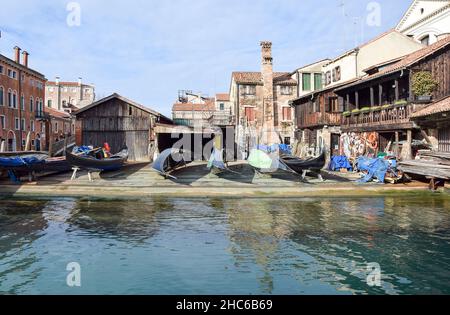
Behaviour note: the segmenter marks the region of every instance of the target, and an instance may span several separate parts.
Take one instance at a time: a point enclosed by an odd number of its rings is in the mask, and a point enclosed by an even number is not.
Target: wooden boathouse
[[[156,137],[155,128],[158,123],[173,125],[172,120],[157,112],[144,106],[115,93],[92,104],[81,109],[75,113],[76,117],[76,141],[77,145],[91,145],[95,147],[99,147],[103,146],[105,142],[109,144],[113,153],[119,151],[126,146],[129,151],[129,160],[134,161],[145,162],[151,160],[156,149]]]

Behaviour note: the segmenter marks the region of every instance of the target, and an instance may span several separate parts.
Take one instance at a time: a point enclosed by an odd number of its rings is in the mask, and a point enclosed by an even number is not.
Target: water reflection
[[[389,197],[353,199],[343,198],[261,199],[175,199],[163,198],[135,201],[57,199],[46,201],[1,200],[0,207],[0,293],[73,293],[65,285],[65,267],[68,262],[79,261],[83,266],[86,282],[79,293],[176,294],[407,294],[427,293],[450,294],[450,197],[437,195],[413,197]],[[382,271],[382,287],[369,287],[367,283],[367,265],[373,262],[380,264]]]

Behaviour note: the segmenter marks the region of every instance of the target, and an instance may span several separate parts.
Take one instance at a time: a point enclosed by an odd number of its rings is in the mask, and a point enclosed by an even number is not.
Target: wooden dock
[[[408,184],[387,185],[375,184],[358,184],[347,179],[324,172],[325,183],[316,178],[308,178],[308,182],[302,182],[298,176],[288,174],[281,176],[256,176],[249,166],[241,163],[235,163],[230,166],[242,175],[230,174],[211,174],[206,167],[206,163],[194,163],[173,173],[178,179],[165,179],[156,172],[147,164],[141,164],[131,165],[118,172],[99,174],[93,174],[94,181],[90,182],[86,172],[80,172],[78,178],[72,181],[70,173],[41,177],[38,182],[25,183],[16,186],[7,180],[0,181],[0,195],[4,197],[78,197],[101,198],[137,198],[159,196],[184,197],[301,197],[326,196],[370,196],[394,193],[402,193],[422,191],[427,192],[428,185],[416,182]]]

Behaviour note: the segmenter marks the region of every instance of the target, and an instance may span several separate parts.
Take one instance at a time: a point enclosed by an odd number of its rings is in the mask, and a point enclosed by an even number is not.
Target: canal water
[[[366,198],[256,199],[173,199],[165,198],[131,201],[64,199],[40,200],[0,200],[0,293],[7,294],[450,294],[450,199],[447,195],[426,195],[417,196],[397,196]]]

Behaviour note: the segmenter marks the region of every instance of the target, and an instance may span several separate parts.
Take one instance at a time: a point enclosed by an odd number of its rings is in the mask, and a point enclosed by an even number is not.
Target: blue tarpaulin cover
[[[258,144],[257,149],[267,153],[271,153],[276,152],[279,150],[281,154],[291,155],[292,153],[291,147],[288,145],[284,144],[276,145],[277,144],[269,146],[265,145],[259,145]]]
[[[45,161],[43,160],[33,156],[28,156],[30,157],[18,157],[4,158],[0,158],[0,166],[7,168],[10,167],[17,167],[35,164],[42,163]]]
[[[390,161],[381,158],[377,158],[359,157],[357,160],[357,164],[358,170],[363,171],[368,171],[367,175],[358,181],[365,183],[370,181],[376,178],[379,182],[384,183],[386,175],[388,171],[391,166]]]
[[[338,171],[341,169],[347,169],[348,171],[352,171],[353,169],[352,165],[349,162],[346,156],[333,156],[331,159],[330,165],[329,168],[332,171]]]

